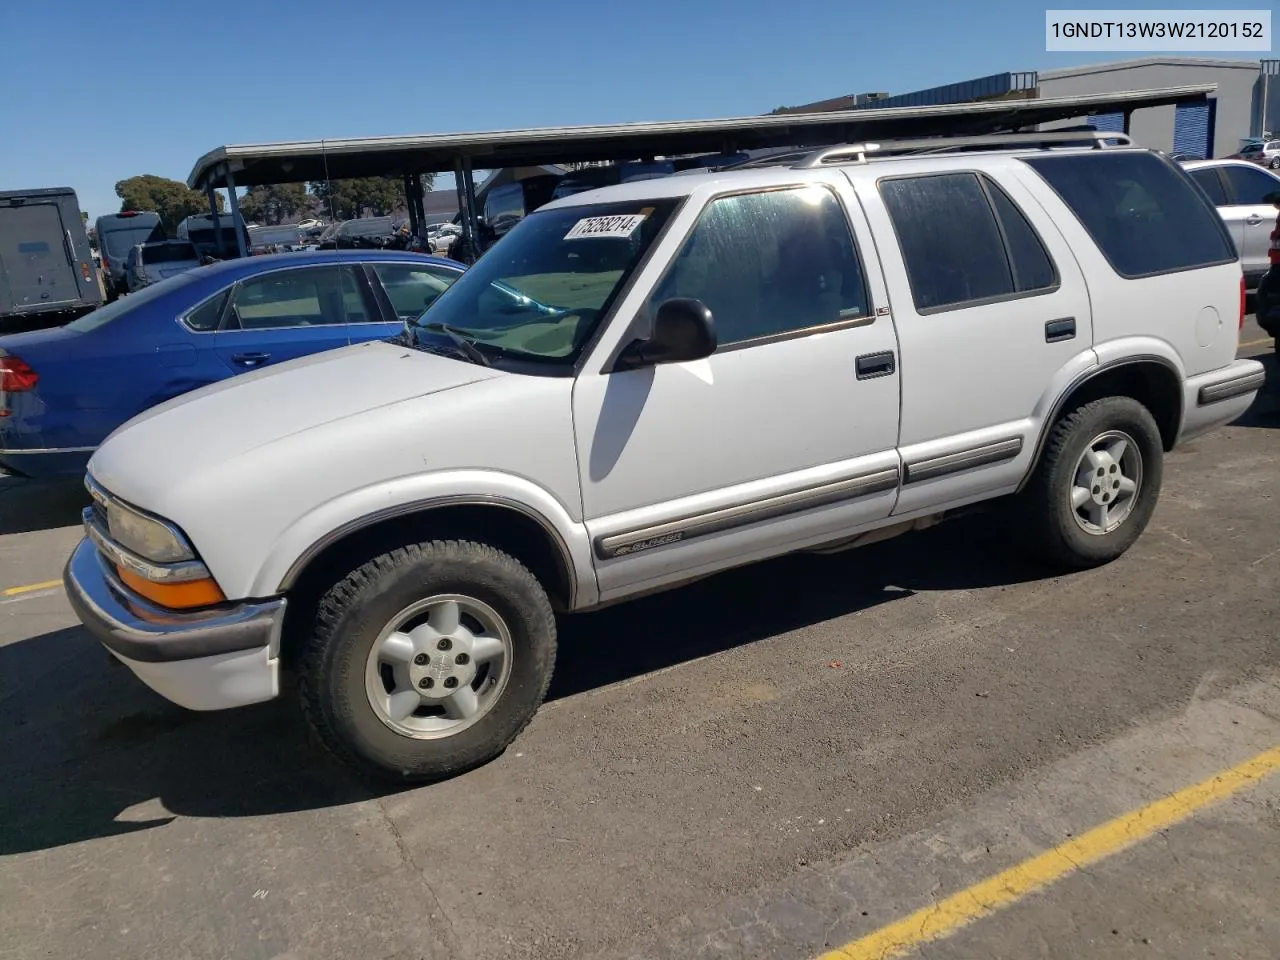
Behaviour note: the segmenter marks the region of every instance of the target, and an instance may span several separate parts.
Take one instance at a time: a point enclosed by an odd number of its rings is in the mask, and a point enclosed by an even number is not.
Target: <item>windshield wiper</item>
[[[447,324],[437,321],[433,321],[421,325],[423,329],[439,331],[445,334],[465,356],[475,363],[488,367],[492,367],[492,361],[471,341]]]

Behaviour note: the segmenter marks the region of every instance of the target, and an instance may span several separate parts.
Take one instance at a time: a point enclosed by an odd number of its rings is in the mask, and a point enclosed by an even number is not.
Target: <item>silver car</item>
[[[1256,142],[1248,144],[1241,149],[1238,155],[1240,159],[1275,170],[1280,170],[1280,139],[1271,139],[1264,142]]]
[[[193,269],[201,265],[200,255],[193,244],[185,240],[167,240],[138,244],[129,254],[127,269],[127,291],[132,292],[171,276]]]
[[[1280,193],[1280,177],[1252,162],[1241,160],[1222,159],[1185,162],[1183,166],[1194,180],[1208,195],[1226,222],[1237,247],[1248,290],[1254,290],[1269,267],[1270,236],[1277,223],[1277,207],[1266,199],[1268,195]]]

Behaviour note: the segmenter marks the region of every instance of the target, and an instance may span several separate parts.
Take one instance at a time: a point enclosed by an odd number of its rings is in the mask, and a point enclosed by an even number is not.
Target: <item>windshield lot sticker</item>
[[[641,214],[590,217],[579,220],[565,236],[565,240],[600,237],[629,238],[645,219],[647,215]]]

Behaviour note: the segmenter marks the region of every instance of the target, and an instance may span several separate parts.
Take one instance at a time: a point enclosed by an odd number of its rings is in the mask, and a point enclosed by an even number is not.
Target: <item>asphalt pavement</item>
[[[80,629],[55,579],[79,535],[80,486],[0,481],[0,958],[246,958],[252,960],[463,958],[810,958],[838,948],[853,959],[903,933],[905,917],[933,934],[898,951],[936,957],[1274,957],[1280,940],[1280,777],[1266,759],[1280,743],[1280,377],[1269,340],[1251,322],[1241,352],[1267,357],[1270,386],[1242,419],[1171,454],[1160,504],[1148,530],[1127,556],[1100,570],[1061,576],[1025,563],[996,518],[980,514],[838,556],[794,556],[716,577],[678,591],[562,621],[560,661],[547,705],[498,760],[445,784],[385,793],[355,781],[321,753],[288,700],[215,715],[185,712],[149,692]],[[1044,857],[1085,836],[1097,860],[1075,862],[1017,897]],[[1192,796],[1158,832],[1138,829],[1170,797]],[[987,909],[981,890],[994,877],[1005,899]]]

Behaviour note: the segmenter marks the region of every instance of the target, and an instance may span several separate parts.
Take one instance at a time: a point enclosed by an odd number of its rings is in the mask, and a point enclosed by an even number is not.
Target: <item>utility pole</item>
[[[1260,60],[1261,104],[1260,133],[1263,137],[1270,137],[1274,131],[1269,129],[1269,97],[1270,87],[1275,77],[1280,74],[1280,60]]]

